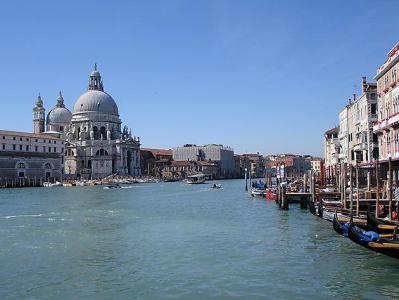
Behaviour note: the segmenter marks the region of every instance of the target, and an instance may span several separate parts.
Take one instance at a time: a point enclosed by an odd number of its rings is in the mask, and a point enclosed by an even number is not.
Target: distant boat
[[[213,184],[212,188],[215,189],[221,189],[222,187],[222,185],[220,184]]]
[[[266,191],[264,189],[256,188],[252,188],[251,191],[251,196],[254,197],[254,196],[265,197]]]
[[[118,184],[114,185],[108,185],[103,188],[104,189],[117,189],[122,187]]]
[[[164,177],[163,182],[176,182],[180,180],[181,179],[175,178],[165,178]]]
[[[55,183],[45,182],[43,184],[44,187],[60,187],[64,185],[60,182],[56,181]]]
[[[188,176],[187,181],[188,184],[200,184],[205,183],[206,177],[206,175],[202,174],[195,174],[197,175]]]

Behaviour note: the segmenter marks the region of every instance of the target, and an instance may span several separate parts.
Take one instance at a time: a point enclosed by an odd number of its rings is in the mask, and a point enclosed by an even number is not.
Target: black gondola
[[[315,205],[313,201],[309,201],[308,203],[310,212],[314,215],[316,215],[316,210]]]
[[[337,213],[335,212],[333,220],[333,227],[336,232],[341,235],[347,236],[348,234],[348,227],[345,228],[346,224],[344,223],[339,222],[337,215]]]
[[[393,232],[397,227],[398,226],[394,224],[389,222],[390,221],[383,221],[378,219],[369,211],[367,211],[367,222],[368,230],[370,230],[375,231],[380,233],[383,232]]]
[[[354,242],[366,248],[382,254],[390,256],[395,258],[399,258],[399,239],[387,239],[382,237],[377,233],[373,231],[366,231],[355,225],[351,222],[349,226],[348,237]]]
[[[318,210],[317,208],[318,215],[321,219],[323,217],[323,213],[324,209],[323,202],[321,199],[318,204]]]

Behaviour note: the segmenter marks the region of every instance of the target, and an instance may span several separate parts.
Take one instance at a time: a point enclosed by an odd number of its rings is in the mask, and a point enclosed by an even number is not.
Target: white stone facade
[[[65,165],[65,175],[72,177],[76,177],[86,179],[93,178],[102,178],[112,174],[138,176],[141,174],[140,169],[140,143],[139,138],[133,137],[126,127],[122,129],[117,106],[112,97],[103,90],[103,86],[100,73],[95,69],[90,76],[88,91],[78,98],[74,106],[71,123],[66,134]]]
[[[374,133],[378,135],[379,157],[379,161],[385,161],[390,158],[399,159],[399,78],[399,42],[388,54],[387,60],[385,62],[378,70],[375,79],[377,80],[378,102],[378,120],[373,127]]]

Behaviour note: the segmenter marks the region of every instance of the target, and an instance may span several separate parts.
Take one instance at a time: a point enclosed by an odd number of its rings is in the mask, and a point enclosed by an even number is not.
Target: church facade
[[[65,139],[64,160],[64,177],[69,178],[91,179],[102,178],[113,174],[118,175],[140,176],[140,139],[133,136],[130,130],[125,125],[123,129],[116,102],[104,89],[100,73],[95,66],[90,75],[87,91],[77,99],[71,113],[65,106],[61,92],[58,98],[56,106],[49,112],[45,121],[45,111],[42,100],[38,99],[33,110],[33,126],[35,133],[44,133],[58,135]]]

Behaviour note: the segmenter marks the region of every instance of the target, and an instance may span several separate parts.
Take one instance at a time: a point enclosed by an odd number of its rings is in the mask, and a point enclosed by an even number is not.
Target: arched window
[[[95,126],[93,128],[94,139],[97,140],[99,139],[99,133],[98,128],[99,127]]]
[[[19,169],[25,169],[26,167],[25,163],[21,162],[17,163],[16,167]]]
[[[100,130],[101,130],[101,135],[103,139],[106,139],[107,138],[106,133],[106,129],[103,125]]]
[[[96,156],[105,156],[109,155],[107,151],[103,149],[98,150],[96,152]]]

